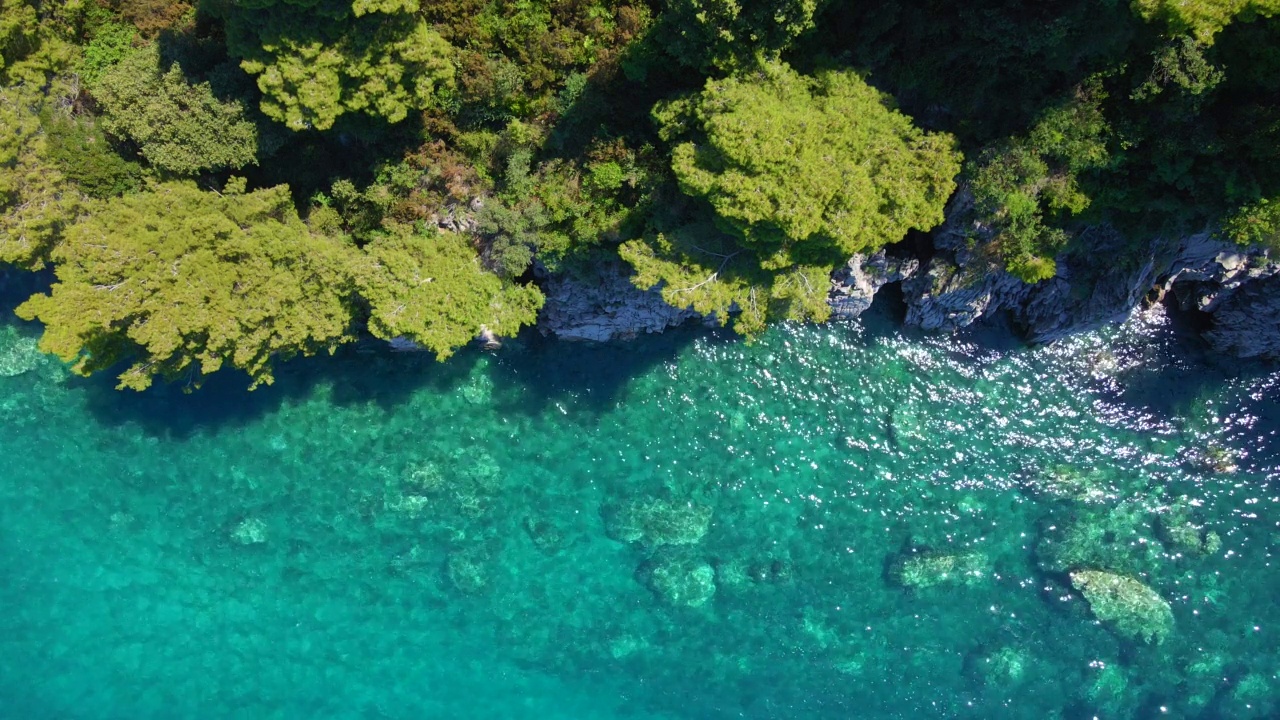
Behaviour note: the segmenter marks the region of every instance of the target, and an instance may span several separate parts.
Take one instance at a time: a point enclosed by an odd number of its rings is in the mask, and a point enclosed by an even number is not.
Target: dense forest
[[[1275,245],[1280,234],[1280,18],[1279,0],[859,0],[0,0],[0,261],[26,269],[53,268],[52,288],[19,306],[18,314],[46,325],[42,346],[86,373],[112,368],[125,388],[143,389],[157,377],[197,385],[201,376],[229,365],[269,384],[273,360],[332,349],[362,334],[409,338],[444,358],[482,331],[506,336],[533,322],[544,299],[536,281],[550,273],[582,274],[619,257],[633,269],[633,283],[752,335],[774,319],[825,320],[830,273],[850,257],[937,227],[956,187],[965,187],[992,239],[982,250],[1027,284],[1055,276],[1055,257],[1090,257],[1086,225],[1106,222],[1133,239],[1209,230],[1245,245]]]

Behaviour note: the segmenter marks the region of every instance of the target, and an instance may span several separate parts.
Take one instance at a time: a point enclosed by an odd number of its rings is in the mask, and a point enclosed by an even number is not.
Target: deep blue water
[[[247,394],[242,377],[216,377],[194,395],[172,386],[142,395],[116,393],[109,378],[79,379],[29,350],[38,329],[10,324],[0,334],[0,709],[0,718],[876,718],[1273,717],[1280,707],[1279,578],[1273,561],[1280,513],[1279,372],[1208,358],[1159,313],[1045,348],[1023,349],[998,336],[908,337],[879,315],[851,325],[777,328],[750,346],[723,335],[682,332],[597,348],[525,339],[492,356],[466,352],[444,366],[420,356],[354,351],[285,365],[275,386]],[[1079,571],[1102,571],[1148,588],[1142,627],[1159,626],[1158,641],[1147,642],[1072,585]]]

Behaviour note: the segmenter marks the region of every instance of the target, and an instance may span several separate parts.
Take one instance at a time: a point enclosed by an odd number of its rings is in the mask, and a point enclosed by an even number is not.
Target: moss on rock
[[[638,570],[638,577],[654,594],[659,600],[668,605],[694,607],[703,605],[716,593],[715,572],[712,566],[703,559],[679,554],[667,554],[647,561]]]
[[[1095,617],[1109,625],[1120,635],[1149,642],[1160,642],[1173,630],[1174,620],[1170,605],[1158,593],[1134,578],[1100,570],[1079,570],[1070,574],[1073,585],[1084,595]]]
[[[712,509],[689,501],[673,501],[657,498],[642,498],[623,503],[618,506],[604,509],[606,530],[611,537],[624,542],[636,542],[653,547],[667,545],[689,545],[699,542],[709,529]]]
[[[946,553],[927,551],[919,552],[912,550],[895,562],[890,573],[892,578],[903,586],[910,588],[926,588],[942,584],[955,584],[974,585],[989,574],[989,562],[985,555],[978,553]]]

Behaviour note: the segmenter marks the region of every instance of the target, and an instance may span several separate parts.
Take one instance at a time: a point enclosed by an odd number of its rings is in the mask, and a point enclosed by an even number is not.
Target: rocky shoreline
[[[1136,252],[1126,238],[1107,226],[1088,228],[1090,248],[1114,248],[1115,263],[1100,267],[1096,252],[1086,259],[1064,255],[1058,259],[1058,275],[1032,286],[1005,272],[989,250],[989,234],[972,219],[970,196],[962,191],[950,202],[947,221],[932,234],[933,248],[918,255],[881,252],[855,256],[833,276],[829,300],[835,318],[853,319],[869,308],[878,291],[892,283],[901,283],[906,326],[941,332],[956,331],[984,319],[1006,319],[1029,343],[1045,343],[1123,320],[1138,306],[1162,301],[1204,315],[1204,338],[1214,350],[1238,357],[1280,360],[1280,262],[1262,250],[1243,248],[1204,232],[1181,238],[1149,240]],[[544,335],[571,340],[601,341],[624,340],[696,320],[714,324],[714,320],[666,304],[658,292],[637,290],[630,284],[627,267],[610,265],[588,279],[552,276],[541,283],[547,298],[537,326]]]

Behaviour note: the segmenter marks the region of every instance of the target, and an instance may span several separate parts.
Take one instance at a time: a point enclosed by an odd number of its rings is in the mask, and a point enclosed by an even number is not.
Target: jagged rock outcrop
[[[1092,249],[1088,257],[1059,257],[1057,277],[1030,286],[1005,271],[987,250],[990,237],[986,228],[972,219],[972,199],[962,190],[950,204],[946,223],[935,233],[936,252],[923,269],[903,281],[907,325],[935,331],[953,331],[1004,312],[1029,342],[1044,343],[1125,319],[1146,298],[1172,297],[1182,307],[1212,314],[1214,328],[1206,337],[1218,350],[1245,357],[1277,357],[1280,352],[1280,328],[1275,320],[1275,290],[1280,290],[1270,279],[1280,273],[1280,266],[1259,249],[1247,250],[1205,232],[1174,240],[1155,239],[1136,253],[1129,241],[1108,225],[1084,229],[1084,244]]]
[[[462,234],[470,234],[476,232],[479,226],[479,213],[483,209],[485,202],[483,197],[477,196],[465,204],[453,203],[446,206],[443,211],[432,215],[432,221],[439,229]]]
[[[1026,286],[1026,295],[1013,314],[1028,341],[1043,343],[1124,320],[1139,305],[1152,289],[1160,273],[1158,257],[1163,249],[1154,246],[1135,260],[1097,264],[1097,257],[1130,257],[1122,248],[1126,240],[1111,227],[1103,226],[1086,229],[1081,240],[1090,247],[1100,249],[1093,256],[1081,259],[1066,257],[1058,259],[1058,276],[1032,286]]]
[[[1005,271],[985,250],[990,240],[990,230],[973,219],[973,197],[966,188],[961,188],[948,204],[945,222],[934,233],[935,252],[920,272],[903,282],[902,289],[907,308],[905,324],[931,331],[953,331],[966,327],[981,318],[993,316],[1002,309],[1015,307],[1024,301],[1031,287]]]
[[[904,282],[902,288],[907,307],[905,324],[931,331],[954,331],[968,326],[984,316],[993,316],[1001,309],[1018,305],[1026,297],[1029,286],[1000,269],[983,265],[978,267],[962,265],[950,253],[936,255],[929,261],[924,270]]]
[[[1217,305],[1212,314],[1212,328],[1204,334],[1210,344],[1218,351],[1241,357],[1280,360],[1280,274],[1273,274],[1265,279],[1247,283]]]
[[[834,318],[847,319],[856,318],[869,308],[875,295],[884,285],[904,280],[917,272],[920,264],[917,259],[889,257],[883,249],[871,255],[856,254],[832,276],[832,286],[828,299]]]
[[[992,249],[989,229],[973,219],[972,196],[962,188],[948,206],[946,222],[934,233],[934,253],[925,260],[890,256],[882,250],[870,255],[858,254],[834,274],[828,299],[834,318],[855,318],[869,308],[876,293],[889,283],[901,282],[906,311],[905,325],[932,331],[956,331],[984,318],[1004,317],[1030,342],[1043,343],[1126,319],[1143,301],[1166,299],[1211,316],[1212,328],[1205,337],[1217,350],[1239,356],[1280,359],[1280,263],[1259,249],[1245,249],[1205,232],[1176,239],[1154,239],[1136,251],[1131,241],[1109,226],[1085,228],[1082,244],[1092,249],[1087,256],[1057,258],[1058,275],[1032,286],[1005,271]],[[600,341],[631,338],[701,318],[695,311],[668,306],[657,291],[641,291],[630,284],[628,267],[614,263],[597,268],[593,277],[546,276],[541,283],[547,300],[538,323],[542,333],[566,339]]]
[[[1172,292],[1180,307],[1214,314],[1224,302],[1240,289],[1268,279],[1280,272],[1280,262],[1258,249],[1247,249],[1203,234],[1187,238],[1181,253],[1159,288],[1162,294]]]
[[[579,278],[568,275],[550,275],[540,283],[546,299],[538,320],[538,328],[544,334],[568,340],[603,341],[633,338],[640,334],[658,332],[703,316],[691,310],[676,308],[666,303],[657,291],[637,289],[631,282],[629,268],[618,263],[596,266],[589,278]]]

